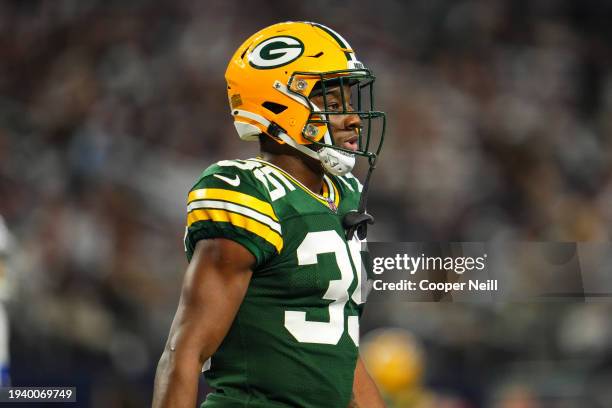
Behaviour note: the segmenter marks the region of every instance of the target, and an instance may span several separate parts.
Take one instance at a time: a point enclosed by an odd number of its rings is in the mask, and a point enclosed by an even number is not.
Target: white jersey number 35
[[[363,303],[361,292],[361,270],[360,242],[356,240],[349,241],[349,252],[343,240],[335,230],[312,232],[308,233],[297,249],[298,265],[309,265],[318,264],[317,256],[326,253],[334,253],[341,277],[339,280],[330,280],[328,288],[322,299],[334,301],[329,305],[329,322],[310,321],[306,319],[306,312],[300,311],[285,311],[285,328],[300,342],[336,345],[344,333],[345,321],[344,307],[349,298],[348,290],[354,279],[353,264],[357,270],[358,283],[351,297],[356,304]],[[358,316],[348,316],[347,324],[349,335],[356,346],[359,342],[359,329]]]

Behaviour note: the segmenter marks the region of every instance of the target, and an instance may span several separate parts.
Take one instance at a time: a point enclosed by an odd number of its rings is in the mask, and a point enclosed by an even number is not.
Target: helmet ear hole
[[[275,114],[283,113],[282,112],[287,109],[287,106],[273,102],[269,101],[265,101],[267,102],[262,103],[262,106]]]

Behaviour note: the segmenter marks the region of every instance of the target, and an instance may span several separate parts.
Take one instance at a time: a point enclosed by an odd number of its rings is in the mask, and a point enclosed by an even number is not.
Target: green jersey
[[[216,390],[207,397],[204,407],[248,407],[252,408],[295,407],[312,408],[348,406],[351,396],[354,371],[358,355],[359,317],[362,309],[361,242],[355,238],[348,242],[341,220],[347,212],[357,208],[362,185],[352,176],[332,177],[325,175],[321,196],[312,192],[280,168],[259,159],[222,161],[207,169],[189,194],[187,228],[185,242],[187,257],[191,259],[196,242],[201,239],[222,237],[236,241],[252,252],[256,260],[250,285],[228,334],[205,367],[208,384]]]

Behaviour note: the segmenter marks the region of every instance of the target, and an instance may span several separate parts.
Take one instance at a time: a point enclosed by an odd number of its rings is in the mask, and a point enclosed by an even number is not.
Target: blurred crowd
[[[219,159],[253,157],[259,146],[239,141],[231,122],[222,74],[233,51],[249,34],[283,19],[317,21],[336,29],[355,47],[358,57],[376,73],[377,106],[388,113],[387,137],[371,188],[370,211],[378,217],[369,239],[376,241],[609,241],[612,222],[612,36],[612,3],[599,0],[515,0],[313,1],[76,0],[0,1],[0,212],[14,237],[9,263],[12,377],[15,385],[75,384],[91,406],[143,407],[150,399],[154,371],[176,306],[185,264],[182,241],[186,194],[202,170]],[[450,397],[435,406],[464,407],[612,407],[612,339],[611,304],[603,302],[480,305],[437,303],[378,303],[367,312],[363,331],[390,325],[411,329],[424,352],[423,387]]]

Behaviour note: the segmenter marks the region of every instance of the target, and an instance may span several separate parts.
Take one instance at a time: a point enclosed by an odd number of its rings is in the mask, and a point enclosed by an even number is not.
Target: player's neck
[[[295,155],[281,154],[277,154],[266,152],[261,152],[262,159],[267,161],[282,169],[296,179],[313,192],[319,194],[322,188],[323,182],[323,175],[324,173],[320,163],[312,159]]]

